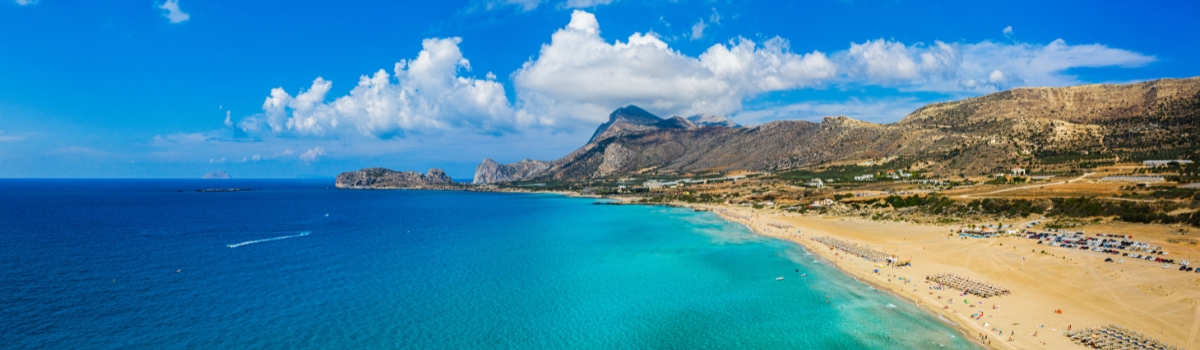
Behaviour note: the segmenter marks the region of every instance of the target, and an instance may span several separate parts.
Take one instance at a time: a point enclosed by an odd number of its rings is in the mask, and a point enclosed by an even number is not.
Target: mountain
[[[218,171],[216,172],[211,172],[206,174],[201,178],[206,179],[231,179],[231,177],[227,172],[223,171]]]
[[[441,170],[436,168],[430,169],[427,174],[423,174],[411,171],[399,172],[384,168],[367,168],[358,171],[346,172],[338,175],[336,181],[336,187],[344,189],[450,189],[460,187],[452,179]]]
[[[473,183],[480,184],[506,182],[533,177],[549,168],[549,163],[541,161],[527,159],[516,163],[506,164],[502,164],[498,163],[493,160],[485,158],[477,167],[474,177]]]
[[[682,174],[696,172],[726,172],[735,170],[770,171],[800,167],[850,164],[883,158],[904,160],[896,165],[937,175],[978,174],[1001,171],[1015,166],[1044,171],[1063,171],[1087,161],[1098,162],[1122,160],[1194,158],[1200,155],[1196,138],[1200,133],[1200,77],[1183,79],[1163,79],[1131,84],[1020,88],[958,101],[930,104],[913,112],[894,124],[875,124],[841,116],[824,118],[821,122],[797,121],[776,121],[753,127],[732,127],[703,116],[663,119],[633,105],[617,109],[584,146],[557,160],[520,171],[508,171],[506,177],[476,176],[476,182],[580,180],[632,174]],[[506,169],[507,165],[479,165],[484,169]]]

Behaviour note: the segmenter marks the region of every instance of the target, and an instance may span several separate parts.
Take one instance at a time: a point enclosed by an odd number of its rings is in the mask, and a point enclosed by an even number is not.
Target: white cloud
[[[226,114],[225,118],[224,123],[227,127],[232,127],[233,123],[231,117],[231,111],[227,110],[226,109]]]
[[[325,149],[319,146],[318,146],[299,155],[300,160],[306,163],[311,163],[316,161],[318,157],[326,155]]]
[[[880,39],[858,44],[852,42],[850,50],[832,55],[847,74],[840,83],[896,87],[904,90],[975,94],[988,93],[1018,86],[1063,86],[1083,83],[1078,78],[1067,73],[1070,68],[1091,67],[1137,67],[1156,61],[1155,57],[1098,44],[1082,45],[1070,45],[1060,39],[1045,45],[1021,43],[1008,44],[986,41],[973,44],[935,42],[929,46],[919,44],[911,45]]]
[[[721,16],[720,15],[717,11],[715,7],[711,9],[713,12],[710,16],[709,22],[713,24],[720,25]]]
[[[41,0],[16,0],[15,2],[19,5],[21,6],[32,5],[36,4]]]
[[[274,133],[287,133],[304,136],[331,137],[343,134],[357,134],[382,138],[389,138],[415,132],[460,128],[488,133],[501,132],[514,128],[514,113],[501,84],[494,81],[458,76],[459,71],[470,71],[470,65],[459,49],[460,38],[424,39],[423,49],[414,59],[401,61],[395,65],[392,76],[382,69],[370,76],[363,76],[349,94],[326,103],[326,96],[333,83],[318,77],[309,89],[293,96],[280,88],[274,88],[263,104],[264,116],[252,116],[239,122],[239,126],[244,132],[253,133],[263,129],[259,126],[265,122]]]
[[[1002,32],[1007,37],[1011,37],[1012,33],[1013,35],[1013,30],[1012,26],[1008,26],[1004,28]]]
[[[672,49],[652,33],[631,35],[626,42],[608,43],[600,37],[599,24],[592,13],[575,10],[568,26],[554,33],[549,44],[543,45],[536,59],[526,62],[512,77],[521,106],[517,119],[537,124],[571,128],[573,123],[592,127],[616,107],[635,104],[663,114],[731,113],[740,110],[742,101],[747,97],[758,93],[812,86],[835,76],[837,69],[823,53],[796,54],[790,51],[787,40],[776,37],[761,44],[742,38],[713,46],[698,57],[690,57]]]
[[[707,25],[706,24],[703,19],[701,19],[691,27],[691,35],[690,40],[697,40],[703,38],[703,32]]]
[[[218,159],[214,158],[213,158],[209,160],[209,164],[221,164],[226,162],[226,158],[223,157]]]
[[[911,47],[899,42],[886,41],[881,39],[866,42],[862,44],[851,43],[849,50],[842,54],[843,62],[852,80],[881,84],[919,79],[929,76],[943,76],[952,71],[959,59],[957,51],[949,45],[939,41],[932,47]]]
[[[164,10],[163,14],[170,22],[175,24],[184,22],[190,19],[190,15],[183,12],[180,8],[177,0],[167,0],[158,8]]]
[[[260,161],[262,158],[260,154],[255,154],[249,159],[252,161]]]

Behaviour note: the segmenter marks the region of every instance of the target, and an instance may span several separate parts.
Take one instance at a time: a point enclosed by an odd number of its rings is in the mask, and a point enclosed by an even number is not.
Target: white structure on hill
[[[1185,164],[1191,164],[1194,162],[1191,160],[1145,160],[1143,162],[1144,166],[1151,167],[1157,167],[1166,166],[1172,163]]]

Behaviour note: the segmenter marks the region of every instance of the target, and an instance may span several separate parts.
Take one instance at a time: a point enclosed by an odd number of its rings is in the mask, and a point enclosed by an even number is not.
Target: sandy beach
[[[1200,324],[1200,274],[1180,272],[1177,264],[1167,270],[1155,262],[1129,259],[1120,264],[1103,262],[1112,255],[1036,244],[1034,240],[1015,237],[985,239],[963,238],[950,234],[951,227],[862,220],[853,218],[825,218],[720,206],[694,205],[698,208],[709,209],[728,220],[746,225],[759,234],[795,242],[828,260],[848,274],[907,299],[959,325],[965,334],[978,341],[985,334],[989,341],[979,341],[992,348],[1045,349],[1083,348],[1061,333],[1071,327],[1077,329],[1114,323],[1180,348],[1196,348]],[[1011,295],[983,299],[951,289],[932,290],[924,277],[939,273],[952,273],[1008,288]],[[811,238],[829,236],[913,260],[911,267],[893,268],[835,251]],[[1174,251],[1174,258],[1186,258],[1189,252]],[[983,311],[983,316],[975,320],[970,316]],[[771,225],[792,225],[790,230]]]

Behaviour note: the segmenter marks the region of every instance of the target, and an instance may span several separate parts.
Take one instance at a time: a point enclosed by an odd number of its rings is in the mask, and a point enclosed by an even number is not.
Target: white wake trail
[[[295,235],[277,237],[265,239],[255,240],[249,241],[233,244],[228,244],[227,247],[231,249],[247,245],[258,243],[280,240],[310,235],[311,231],[304,231],[300,233]]]

